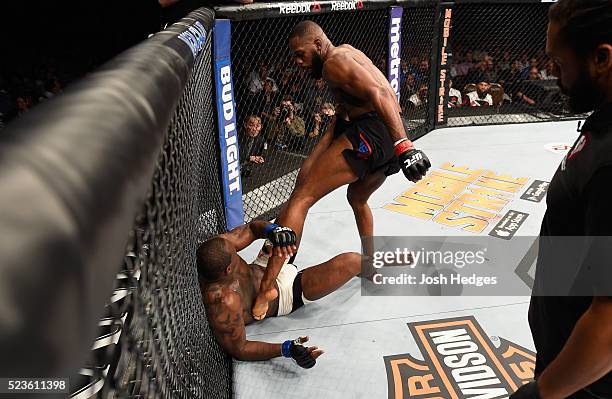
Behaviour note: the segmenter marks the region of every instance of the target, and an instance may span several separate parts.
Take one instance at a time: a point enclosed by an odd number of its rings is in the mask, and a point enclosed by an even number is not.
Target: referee
[[[529,311],[529,321],[537,353],[535,375],[537,380],[523,386],[511,396],[512,399],[531,398],[612,398],[612,116],[612,0],[561,0],[550,8],[547,47],[547,53],[555,64],[555,71],[561,91],[569,97],[572,110],[579,113],[593,111],[585,123],[580,135],[554,175],[547,196],[547,209],[541,227],[536,275]]]

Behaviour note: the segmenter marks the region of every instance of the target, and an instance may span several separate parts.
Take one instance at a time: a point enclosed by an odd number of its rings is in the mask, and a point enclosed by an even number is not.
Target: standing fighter
[[[547,209],[542,223],[534,286],[529,311],[529,321],[537,353],[535,373],[536,380],[525,385],[512,395],[512,399],[542,398],[547,399],[566,398],[579,399],[612,398],[612,213],[609,206],[612,201],[612,0],[561,0],[550,8],[548,32],[547,52],[555,64],[555,71],[561,91],[569,96],[571,109],[576,112],[595,111],[587,119],[578,138],[557,170],[550,184],[547,196]]]
[[[387,176],[398,172],[401,168],[407,179],[413,182],[419,181],[431,165],[425,154],[415,149],[413,144],[406,136],[406,131],[400,114],[401,110],[393,89],[385,77],[365,54],[349,45],[334,46],[319,25],[311,21],[302,21],[295,26],[289,37],[289,42],[295,61],[299,67],[308,69],[314,79],[324,78],[340,109],[329,125],[327,130],[303,164],[291,196],[277,219],[279,223],[292,229],[300,238],[308,209],[321,198],[341,186],[348,184],[347,200],[353,209],[360,237],[369,237],[373,235],[373,217],[367,202],[372,193],[381,186]],[[268,302],[276,295],[273,284],[285,260],[273,256],[269,262],[252,313],[257,320],[265,317]]]

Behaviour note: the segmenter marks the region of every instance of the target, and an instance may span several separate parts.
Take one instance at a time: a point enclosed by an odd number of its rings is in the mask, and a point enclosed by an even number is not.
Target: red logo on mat
[[[321,5],[317,2],[312,3],[311,12],[321,12]]]
[[[363,2],[361,1],[357,1],[356,4],[356,8],[358,9],[362,9],[363,7]]]

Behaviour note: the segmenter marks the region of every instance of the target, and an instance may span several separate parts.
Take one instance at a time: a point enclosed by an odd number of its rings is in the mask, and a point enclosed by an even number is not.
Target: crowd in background
[[[262,60],[257,63],[252,70],[246,70],[237,80],[235,89],[237,94],[239,113],[242,117],[240,133],[240,150],[242,163],[265,163],[267,156],[277,150],[282,150],[302,155],[308,155],[320,137],[324,134],[331,119],[335,115],[336,106],[324,79],[312,79],[306,71],[283,62],[272,63]]]
[[[236,86],[241,127],[240,140],[241,160],[243,164],[264,164],[267,156],[278,149],[298,154],[307,155],[325,130],[330,119],[335,113],[336,105],[323,79],[313,80],[305,71],[284,62],[271,62],[262,60],[237,77]],[[475,50],[456,51],[450,70],[449,108],[468,107],[490,107],[508,103],[536,106],[536,98],[529,91],[529,86],[524,85],[525,81],[554,79],[552,61],[547,60],[543,51],[531,57],[526,53],[518,55],[508,52],[487,52]],[[400,103],[403,113],[409,118],[418,117],[420,109],[424,114],[428,104],[430,77],[430,61],[424,56],[412,56],[401,61],[400,76]],[[375,65],[387,76],[386,58],[382,56],[374,60]]]

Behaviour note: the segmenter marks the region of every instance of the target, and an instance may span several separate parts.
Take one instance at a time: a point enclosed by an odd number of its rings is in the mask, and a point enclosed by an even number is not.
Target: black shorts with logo
[[[401,169],[397,157],[394,153],[392,140],[385,124],[376,112],[368,112],[357,117],[348,122],[337,117],[334,132],[334,139],[345,133],[354,148],[344,150],[343,155],[351,168],[358,178],[362,179],[367,175],[381,171],[387,176],[397,173]]]

